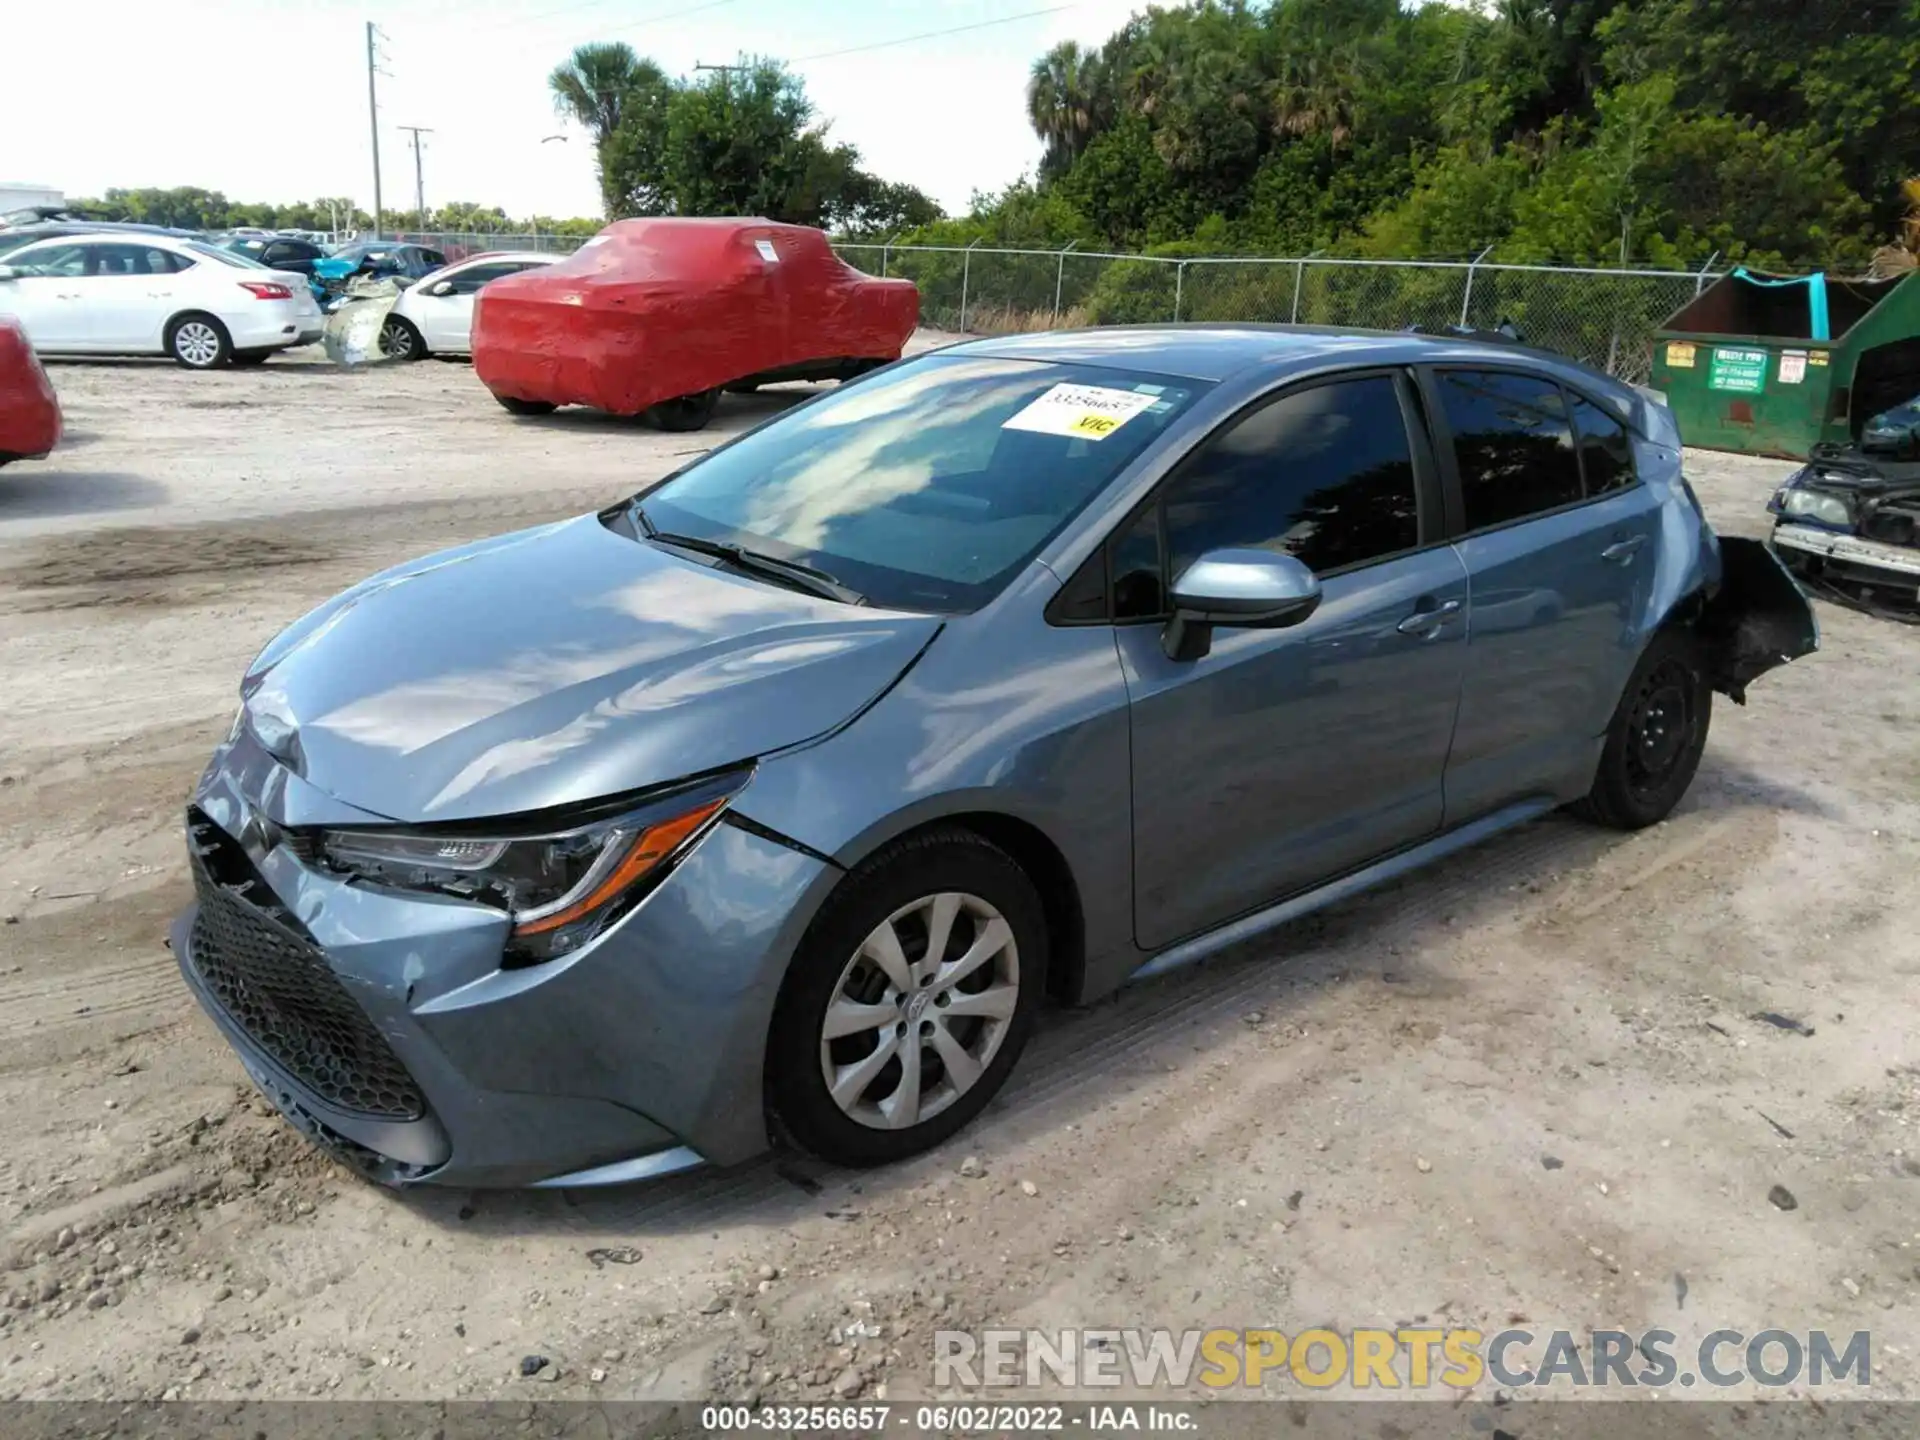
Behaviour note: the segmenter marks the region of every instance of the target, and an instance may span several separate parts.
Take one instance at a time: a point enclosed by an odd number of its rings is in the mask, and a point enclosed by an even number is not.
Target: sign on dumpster
[[[1766,351],[1755,349],[1715,347],[1712,352],[1708,386],[1713,390],[1732,393],[1759,394],[1764,392],[1769,357]]]

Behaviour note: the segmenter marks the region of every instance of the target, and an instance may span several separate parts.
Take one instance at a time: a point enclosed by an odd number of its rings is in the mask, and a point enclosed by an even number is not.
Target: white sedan
[[[470,333],[476,293],[487,283],[507,275],[554,263],[561,255],[533,252],[493,252],[470,257],[439,270],[410,285],[395,302],[380,334],[381,351],[394,360],[415,360],[431,354],[471,355]]]
[[[0,315],[16,318],[40,355],[163,354],[193,369],[262,362],[275,350],[318,340],[324,322],[304,276],[275,270],[207,243],[155,235],[101,232],[53,237],[10,251],[0,263]]]

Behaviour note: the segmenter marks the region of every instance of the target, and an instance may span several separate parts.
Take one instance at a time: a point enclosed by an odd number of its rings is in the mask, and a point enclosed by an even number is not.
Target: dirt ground
[[[53,460],[0,473],[0,1382],[0,1397],[915,1397],[930,1393],[933,1330],[999,1325],[1358,1327],[1422,1322],[1528,1328],[1873,1332],[1873,1396],[1920,1396],[1920,632],[1820,605],[1824,651],[1758,683],[1748,709],[1721,703],[1698,784],[1670,822],[1629,838],[1554,817],[1205,966],[1050,1019],[1009,1091],[968,1134],[917,1163],[855,1176],[792,1157],[605,1193],[381,1192],[336,1169],[270,1115],[177,979],[162,929],[188,898],[179,814],[252,654],[282,625],[361,574],[421,552],[617,499],[711,441],[578,414],[515,422],[456,364],[350,373],[284,359],[253,373],[192,374],[155,363],[56,366],[70,433]],[[1780,465],[1696,454],[1691,476],[1723,531],[1758,534]],[[772,393],[726,401],[718,435],[785,402]]]

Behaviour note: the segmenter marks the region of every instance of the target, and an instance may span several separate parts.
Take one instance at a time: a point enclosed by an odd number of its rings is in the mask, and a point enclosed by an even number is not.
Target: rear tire
[[[926,832],[887,846],[844,878],[807,931],[783,986],[770,1033],[766,1071],[767,1104],[797,1143],[832,1163],[861,1166],[892,1162],[936,1146],[971,1121],[1002,1087],[1026,1042],[1046,987],[1047,935],[1043,907],[1034,886],[1013,859],[977,834],[955,827]]]
[[[1633,671],[1608,730],[1604,750],[1589,794],[1570,808],[1582,818],[1615,829],[1636,830],[1662,821],[1684,797],[1697,771],[1710,726],[1713,693],[1696,639],[1686,632],[1666,631],[1654,636]]]
[[[500,395],[495,397],[500,405],[511,413],[518,416],[541,416],[553,413],[558,407],[554,403],[522,399],[517,397]]]
[[[721,391],[716,388],[661,402],[649,408],[644,415],[665,432],[682,433],[700,430],[710,422],[715,412]]]
[[[199,312],[191,312],[173,319],[167,328],[165,339],[168,354],[179,364],[189,369],[208,370],[224,366],[233,356],[233,347],[229,333],[224,325],[214,316]]]

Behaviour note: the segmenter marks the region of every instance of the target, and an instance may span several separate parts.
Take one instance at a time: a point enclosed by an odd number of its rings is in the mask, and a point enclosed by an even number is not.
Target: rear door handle
[[[1601,551],[1601,558],[1610,563],[1623,565],[1629,563],[1646,542],[1645,534],[1618,540]]]
[[[1436,605],[1423,600],[1422,607],[1401,621],[1395,628],[1404,635],[1431,637],[1437,633],[1447,620],[1461,611],[1461,601],[1449,600]]]

